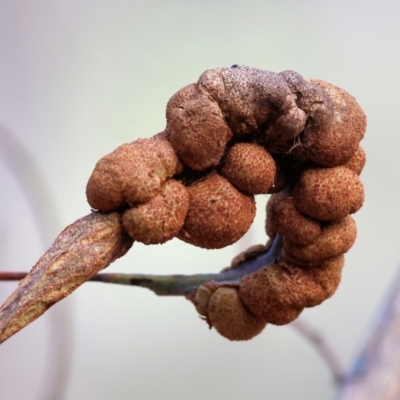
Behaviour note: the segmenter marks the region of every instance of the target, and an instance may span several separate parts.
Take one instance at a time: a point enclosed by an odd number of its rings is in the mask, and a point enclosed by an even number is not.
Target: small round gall
[[[218,104],[209,97],[197,91],[193,85],[188,85],[172,97],[167,106],[167,121],[166,134],[177,154],[184,164],[190,168],[197,171],[201,171],[218,164],[225,151],[225,147],[233,135]]]
[[[364,191],[363,186],[357,174],[346,167],[340,166],[332,168],[311,168],[304,171],[291,193],[295,201],[296,207],[299,211],[318,220],[327,221],[340,219],[359,210],[363,204],[364,198]]]
[[[240,190],[248,194],[264,194],[268,192],[274,181],[276,173],[276,168],[275,163],[271,155],[262,146],[252,143],[236,143],[229,151],[225,160],[225,163],[220,173],[227,178],[230,182]]]
[[[94,209],[106,212],[116,210],[126,205],[133,205],[149,201],[159,192],[163,183],[170,177],[179,171],[181,167],[179,160],[170,143],[160,134],[150,139],[140,139],[119,147],[114,151],[99,160],[87,184],[86,193],[89,204]]]
[[[285,252],[298,259],[311,262],[318,262],[324,259],[331,258],[346,253],[354,243],[357,235],[356,225],[352,217],[350,216],[345,217],[345,218],[331,222],[323,228],[321,234],[310,243],[303,245],[293,243],[288,241],[284,241],[283,248]]]
[[[360,175],[365,165],[366,161],[366,155],[364,151],[361,147],[359,147],[356,152],[346,163],[345,163],[341,165],[353,171],[358,175]]]
[[[236,289],[232,287],[220,287],[211,296],[208,306],[208,316],[213,327],[223,336],[233,341],[239,341],[248,340],[259,334],[265,327],[267,323],[263,317],[256,317],[245,307],[240,298]]]
[[[299,212],[296,207],[293,197],[289,196],[288,197],[284,197],[274,202],[267,214],[267,226],[271,226],[270,231],[279,234],[287,241],[298,244],[306,244],[311,242],[321,234],[321,229],[319,221],[311,218]]]
[[[332,103],[333,116],[330,128],[320,132],[306,129],[302,139],[302,143],[312,161],[322,166],[329,167],[337,166],[346,162],[355,154],[366,129],[366,116],[354,98],[344,90],[321,80],[311,80],[312,83],[317,85],[325,91],[331,99]]]
[[[125,211],[122,218],[123,225],[128,234],[135,240],[147,244],[158,244],[163,243],[175,237],[182,227],[189,207],[189,195],[185,187],[179,182],[170,178],[162,187],[160,193],[149,201],[135,206]]]
[[[202,316],[207,316],[208,312],[208,307],[210,299],[213,293],[211,289],[205,285],[203,284],[198,287],[192,300],[192,302],[194,305],[198,313]]]
[[[311,307],[321,303],[325,298],[324,291],[312,278],[308,273],[294,265],[279,262],[274,264],[265,266],[253,273],[244,276],[240,282],[239,293],[242,300],[254,315],[259,316],[263,316],[270,322],[268,316],[272,313],[279,312],[280,308],[287,309],[301,309],[305,307]]]
[[[181,240],[203,248],[214,249],[221,248],[234,243],[242,237],[250,227],[255,216],[256,211],[254,197],[246,195],[240,192],[226,179],[216,173],[212,173],[202,180],[195,183],[187,187],[189,194],[190,203],[188,212],[183,227],[178,236]]]
[[[320,285],[323,290],[325,294],[325,299],[327,299],[333,295],[337,289],[341,280],[343,265],[344,267],[344,255],[339,256],[323,260],[318,266],[306,269],[307,271],[315,282]]]
[[[288,324],[298,318],[304,308],[302,307],[299,308],[294,306],[279,306],[281,307],[271,308],[264,314],[264,317],[268,323],[279,326]]]

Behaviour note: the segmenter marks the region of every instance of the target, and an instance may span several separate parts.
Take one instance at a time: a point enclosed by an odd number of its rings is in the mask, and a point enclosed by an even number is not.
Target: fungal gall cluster
[[[267,323],[281,325],[294,321],[304,308],[316,306],[333,294],[339,283],[345,254],[356,240],[356,227],[351,215],[363,205],[364,191],[359,177],[365,162],[365,155],[359,145],[366,128],[366,117],[354,98],[342,89],[321,80],[306,80],[293,70],[276,73],[248,67],[210,69],[203,73],[197,82],[184,87],[169,99],[166,112],[167,122],[165,130],[150,139],[143,139],[121,146],[98,162],[87,186],[87,197],[91,207],[103,212],[118,211],[122,213],[123,226],[132,239],[147,244],[163,243],[175,237],[194,245],[209,249],[218,249],[236,242],[249,228],[255,216],[255,194],[272,194],[267,205],[266,231],[271,241],[278,236],[282,243],[281,255],[272,263],[245,275],[236,283],[206,282],[190,297],[198,312],[222,335],[232,340],[247,340],[261,332]]]

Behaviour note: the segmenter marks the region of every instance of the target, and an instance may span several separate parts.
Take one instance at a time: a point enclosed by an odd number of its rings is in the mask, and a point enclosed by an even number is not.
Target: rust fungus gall
[[[188,187],[190,205],[185,221],[184,225],[178,236],[180,239],[200,247],[211,249],[222,248],[235,242],[241,238],[248,230],[255,216],[255,202],[253,197],[245,195],[237,190],[230,182],[220,175],[214,173]]]
[[[150,139],[140,139],[128,144],[124,144],[111,153],[100,159],[95,168],[88,182],[86,190],[88,202],[92,208],[105,212],[117,210],[126,204],[130,205],[142,203],[150,200],[159,192],[164,181],[179,171],[181,167],[178,159],[170,143],[161,136],[156,136]]]
[[[267,215],[267,225],[272,227],[267,229],[271,233],[275,232],[282,236],[286,240],[293,243],[302,244],[306,244],[311,242],[321,234],[321,229],[319,221],[311,218],[299,212],[296,207],[293,197],[285,197],[275,201],[271,201]]]
[[[149,202],[140,204],[125,211],[122,219],[124,227],[128,233],[134,240],[147,244],[158,244],[163,243],[175,237],[183,225],[189,206],[189,196],[185,187],[177,181],[170,178],[162,187],[160,192],[153,198]]]
[[[360,146],[355,153],[347,162],[342,165],[347,168],[348,168],[353,171],[358,175],[360,175],[364,167],[366,160],[366,156],[364,151]]]
[[[322,166],[332,167],[343,164],[351,158],[357,150],[360,140],[363,138],[366,127],[366,116],[354,98],[344,90],[321,80],[312,80],[312,82],[322,88],[328,95],[332,102],[333,116],[330,128],[318,134],[312,131],[306,131],[302,139],[303,146],[306,148],[311,160]]]
[[[244,340],[248,340],[259,334],[265,327],[267,323],[263,317],[256,317],[245,307],[240,298],[236,289],[231,287],[220,287],[211,296],[208,306],[208,315],[212,325],[221,335],[231,340],[239,341]]]
[[[258,194],[267,193],[274,181],[276,173],[276,168],[275,163],[272,157],[262,146],[252,143],[239,143],[230,148],[221,172],[228,180],[240,190],[248,194]]]
[[[141,139],[121,146],[98,161],[87,185],[86,192],[89,205],[98,211],[68,227],[0,309],[0,343],[32,320],[112,261],[125,253],[134,241],[150,244],[163,243],[175,237],[199,247],[217,249],[233,244],[245,234],[252,224],[256,211],[254,194],[274,193],[267,204],[266,232],[270,238],[266,245],[253,246],[235,258],[230,267],[218,273],[187,275],[123,277],[113,273],[109,281],[144,286],[161,295],[182,295],[191,300],[202,317],[222,335],[231,340],[248,340],[261,332],[267,323],[282,325],[295,320],[305,307],[316,306],[333,294],[340,282],[344,256],[356,239],[355,223],[351,217],[364,203],[364,191],[359,176],[365,164],[365,154],[359,145],[366,128],[366,117],[354,98],[344,90],[322,80],[307,80],[294,71],[274,72],[236,65],[231,68],[218,68],[205,71],[196,82],[185,87],[172,96],[167,105],[165,131],[149,139]]]
[[[170,101],[167,106],[167,125],[166,130],[167,136],[177,154],[183,163],[194,170],[203,170],[217,165],[224,153],[226,145],[231,138],[233,134],[224,118],[223,114],[217,103],[208,97],[196,91],[191,85],[181,90],[189,93],[182,93],[178,92]],[[179,98],[184,100],[178,103]]]
[[[321,287],[324,290],[326,299],[332,296],[335,292],[340,282],[341,278],[342,271],[344,264],[344,257],[345,256],[341,255],[333,258],[323,260],[317,267],[307,269],[308,272],[312,277]]]
[[[331,168],[312,168],[305,170],[291,193],[295,201],[296,206],[298,210],[311,217],[324,221],[334,220],[344,218],[346,215],[354,213],[360,209],[364,200],[364,192],[362,183],[356,173],[342,166]]]
[[[357,235],[355,223],[351,216],[348,216],[343,219],[331,222],[322,229],[322,233],[310,243],[303,245],[296,244],[284,241],[284,250],[289,254],[298,259],[315,263],[324,259],[334,257],[346,253],[351,247],[353,245]]]
[[[193,304],[194,304],[197,311],[201,316],[206,316],[207,314],[209,302],[213,292],[210,288],[203,284],[198,287],[192,300]]]
[[[254,315],[263,316],[267,319],[267,322],[271,322],[268,317],[269,314],[278,313],[280,309],[301,309],[305,307],[311,307],[320,304],[326,297],[324,291],[305,270],[294,265],[282,262],[266,266],[249,275],[245,275],[241,280],[239,293],[242,300]]]

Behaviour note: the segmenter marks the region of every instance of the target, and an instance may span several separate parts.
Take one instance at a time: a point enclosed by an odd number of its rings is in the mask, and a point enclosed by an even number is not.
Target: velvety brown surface
[[[256,317],[246,308],[242,302],[236,289],[231,287],[220,287],[211,296],[208,306],[208,315],[213,327],[223,336],[231,340],[248,340],[259,334],[265,328],[267,321],[262,317]]]
[[[331,168],[311,168],[304,171],[299,181],[291,193],[295,201],[297,209],[309,216],[320,220],[327,221],[344,218],[346,215],[354,213],[360,209],[364,201],[364,191],[363,186],[357,174],[347,168],[342,166]]]
[[[106,212],[115,210],[126,204],[132,205],[149,201],[161,190],[161,186],[167,178],[179,171],[180,163],[170,143],[161,134],[149,139],[140,139],[130,143],[122,145],[112,152],[99,160],[87,184],[86,193],[90,206],[95,209]]]
[[[125,211],[122,218],[123,225],[128,234],[135,240],[147,244],[158,244],[163,243],[175,237],[183,225],[189,206],[189,194],[185,187],[179,182],[170,178],[163,185],[160,192],[148,202],[135,206]]]
[[[255,216],[255,204],[253,196],[247,196],[240,192],[227,180],[220,175],[214,173],[206,178],[188,187],[190,203],[189,208],[184,225],[178,236],[181,239],[189,243],[206,248],[219,248],[224,247],[237,241],[249,228]]]
[[[275,163],[271,155],[261,146],[254,143],[237,143],[228,152],[221,174],[227,178],[230,182],[240,190],[248,194],[266,194],[270,188],[274,181],[276,173],[276,168]]]

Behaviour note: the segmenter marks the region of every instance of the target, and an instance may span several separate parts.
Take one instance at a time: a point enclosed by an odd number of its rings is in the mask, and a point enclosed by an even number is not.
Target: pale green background
[[[357,242],[348,255],[342,283],[334,297],[319,307],[305,311],[303,316],[322,330],[332,342],[343,362],[349,364],[395,272],[400,256],[398,236],[400,227],[399,181],[400,3],[388,0],[372,1],[259,1],[154,1],[110,1],[0,0],[0,119],[20,140],[36,159],[51,189],[60,218],[58,229],[90,211],[85,199],[86,182],[97,160],[120,144],[157,133],[165,127],[165,106],[170,96],[186,84],[196,81],[204,70],[238,63],[275,71],[294,69],[306,77],[321,78],[344,88],[356,97],[368,116],[368,130],[363,145],[368,155],[368,163],[362,175],[366,193],[365,207],[355,216],[359,231]],[[73,346],[65,349],[65,362],[71,356],[71,373],[64,400],[150,399],[311,400],[332,399],[335,392],[329,371],[310,345],[288,327],[268,327],[260,336],[247,343],[230,343],[211,330],[198,318],[192,305],[182,298],[159,298],[142,289],[86,284],[63,303],[0,347],[0,400],[43,400],[43,386],[51,377],[49,337],[50,326],[62,316],[73,323],[66,332]],[[232,255],[249,244],[266,241],[263,229],[264,199],[260,199],[259,217],[250,233],[233,248],[219,251],[200,250],[178,241],[161,246],[146,247],[135,244],[129,255],[112,266],[113,271],[159,273],[215,271],[228,264]],[[42,253],[29,211],[15,180],[4,165],[0,163],[0,218],[1,270],[28,270]],[[0,287],[1,300],[5,299],[15,285],[2,283]]]

